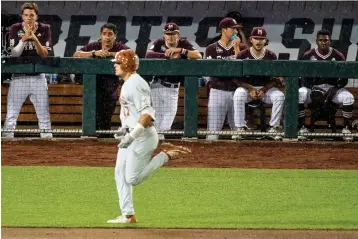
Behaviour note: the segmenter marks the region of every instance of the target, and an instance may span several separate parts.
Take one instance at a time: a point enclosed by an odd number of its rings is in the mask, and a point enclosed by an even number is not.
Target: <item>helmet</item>
[[[124,49],[126,50],[122,50],[116,53],[115,58],[110,61],[120,64],[121,69],[126,72],[133,72],[137,70],[139,65],[139,59],[138,57],[134,51],[130,49]]]

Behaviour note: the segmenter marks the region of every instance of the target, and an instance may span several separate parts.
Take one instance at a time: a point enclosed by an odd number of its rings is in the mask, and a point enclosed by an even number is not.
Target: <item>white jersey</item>
[[[140,75],[136,73],[131,75],[125,82],[121,88],[120,101],[121,106],[120,117],[123,128],[134,128],[138,122],[141,115],[145,113],[150,115],[154,121],[155,119],[155,112],[151,104],[151,99],[150,88],[148,84]]]

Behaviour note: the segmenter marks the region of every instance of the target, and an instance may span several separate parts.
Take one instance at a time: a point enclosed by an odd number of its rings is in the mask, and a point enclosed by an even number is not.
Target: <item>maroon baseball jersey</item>
[[[333,48],[329,48],[328,54],[324,55],[320,53],[319,52],[317,48],[312,49],[305,52],[304,55],[299,59],[302,60],[308,60],[329,61],[345,61],[345,58],[343,54],[337,50]],[[307,87],[312,87],[310,86],[324,84],[336,85],[338,78],[304,78],[303,80],[303,84]]]
[[[241,59],[243,60],[247,59],[260,60],[276,60],[278,59],[275,53],[265,48],[264,53],[260,56],[258,57],[252,53],[251,48],[249,48],[240,52],[238,56],[237,55],[237,59]],[[258,86],[263,86],[268,83],[271,77],[269,76],[248,76],[241,78],[243,82]]]
[[[51,50],[52,43],[51,40],[51,34],[50,25],[45,24],[41,23],[37,23],[35,26],[34,33],[40,42],[42,46],[46,47],[48,51]],[[11,26],[9,31],[10,47],[10,48],[14,48],[18,44],[22,37],[25,33],[25,27],[24,23],[16,23]],[[39,54],[37,54],[34,41],[30,40],[24,42],[24,49],[21,55],[22,56],[36,56]]]
[[[227,47],[223,45],[219,41],[209,45],[206,49],[206,59],[236,59],[236,57],[234,49],[234,42],[233,42],[228,46]],[[208,86],[215,89],[229,91],[235,91],[237,87],[236,78],[234,77],[210,77],[209,84]],[[240,45],[240,51],[243,47],[243,45]]]
[[[119,81],[118,77],[113,74],[114,75],[97,75],[97,87],[99,91],[104,91],[110,93],[113,100],[118,100],[118,92],[117,90],[119,85]],[[98,42],[92,42],[86,45],[80,49],[80,51],[89,52],[95,50],[100,50],[102,49],[102,45],[101,41],[96,41]],[[108,51],[111,52],[117,52],[121,50],[128,49],[130,48],[124,44],[120,42],[115,42],[113,47]]]
[[[153,42],[152,46],[148,49],[150,50],[147,54],[146,58],[166,58],[164,54],[167,49],[169,49],[169,48],[165,43],[164,37]],[[159,79],[170,83],[184,83],[185,76],[155,76],[155,79]],[[179,38],[177,46],[174,48],[183,48],[189,50],[196,50],[192,44],[186,39],[182,38]],[[186,59],[187,57],[182,55],[181,59]],[[158,54],[151,54],[151,52],[160,53]]]
[[[80,49],[80,51],[89,52],[95,50],[95,51],[102,50],[102,45],[101,41],[95,41],[97,42],[93,42],[89,43]],[[107,51],[112,52],[117,52],[125,49],[129,49],[129,47],[124,44],[123,44],[120,42],[115,42],[113,46],[110,50]]]

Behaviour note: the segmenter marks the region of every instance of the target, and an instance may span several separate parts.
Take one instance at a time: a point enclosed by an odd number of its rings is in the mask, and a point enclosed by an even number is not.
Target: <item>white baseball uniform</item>
[[[151,85],[151,94],[153,106],[156,112],[156,117],[155,126],[158,130],[162,131],[166,131],[170,130],[174,121],[177,112],[179,93],[180,85],[184,83],[184,76],[154,76]],[[168,59],[165,55],[165,51],[170,48],[166,44],[164,38],[153,41],[153,45],[149,49],[146,55],[146,58],[157,58]],[[181,48],[189,50],[195,50],[192,44],[187,40],[183,38],[179,38],[177,45],[173,48]],[[181,59],[187,59],[188,56],[182,55]],[[164,135],[160,135],[161,139],[164,139]]]
[[[115,178],[119,199],[120,210],[122,215],[134,215],[135,213],[133,205],[133,191],[132,187],[141,183],[157,169],[159,168],[169,160],[165,153],[160,153],[156,156],[152,158],[151,156],[158,144],[158,135],[155,127],[151,126],[146,128],[144,132],[131,143],[128,148],[120,148],[118,151],[115,169]],[[138,74],[133,74],[126,80],[121,89],[120,101],[121,105],[121,109],[120,116],[123,128],[127,128],[129,132],[134,128],[140,118],[141,114],[148,114],[155,120],[155,112],[151,105],[151,97],[150,88],[147,82]]]
[[[272,104],[272,108],[271,117],[269,124],[272,127],[281,125],[280,123],[283,111],[285,98],[284,94],[276,87],[272,87],[265,93],[264,97],[263,102],[267,104]],[[249,95],[249,91],[244,88],[240,87],[236,89],[233,97],[234,105],[235,119],[234,117],[236,127],[246,127],[245,114],[246,116],[245,108],[245,104],[253,100]],[[264,53],[261,57],[257,57],[252,53],[250,49],[245,49],[239,53],[237,59],[254,59],[258,60],[262,59],[267,60],[277,60],[277,56],[271,50],[265,49]],[[270,77],[261,76],[253,76],[249,77],[243,78],[244,83],[254,84],[250,82],[252,81],[259,85],[264,85],[268,83]],[[254,87],[259,89],[263,87],[261,87]]]

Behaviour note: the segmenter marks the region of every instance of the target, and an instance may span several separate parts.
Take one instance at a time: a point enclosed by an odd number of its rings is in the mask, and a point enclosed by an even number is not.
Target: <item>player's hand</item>
[[[257,98],[259,99],[263,99],[265,94],[265,93],[263,89],[261,89],[257,91]]]
[[[121,140],[125,137],[124,136],[127,132],[126,128],[119,127],[117,131],[118,132],[114,134],[114,138],[120,140]]]
[[[118,148],[128,148],[128,147],[134,140],[135,139],[131,137],[129,133],[127,133],[123,138],[119,144],[118,143]]]
[[[110,56],[110,53],[106,50],[97,50],[99,51],[95,51],[94,55],[97,57],[106,57]]]
[[[251,98],[256,99],[258,96],[258,92],[255,88],[251,88],[253,89],[250,89],[249,94]]]
[[[26,28],[24,33],[21,39],[23,41],[33,40],[31,39],[35,36],[33,32],[33,27],[30,27],[27,23],[25,27],[26,27]]]
[[[170,57],[168,58],[172,58],[172,57],[175,53],[179,53],[180,54],[182,49],[180,48],[170,48],[165,51],[165,56]]]
[[[181,53],[175,53],[169,58],[172,59],[180,59],[181,57]]]

